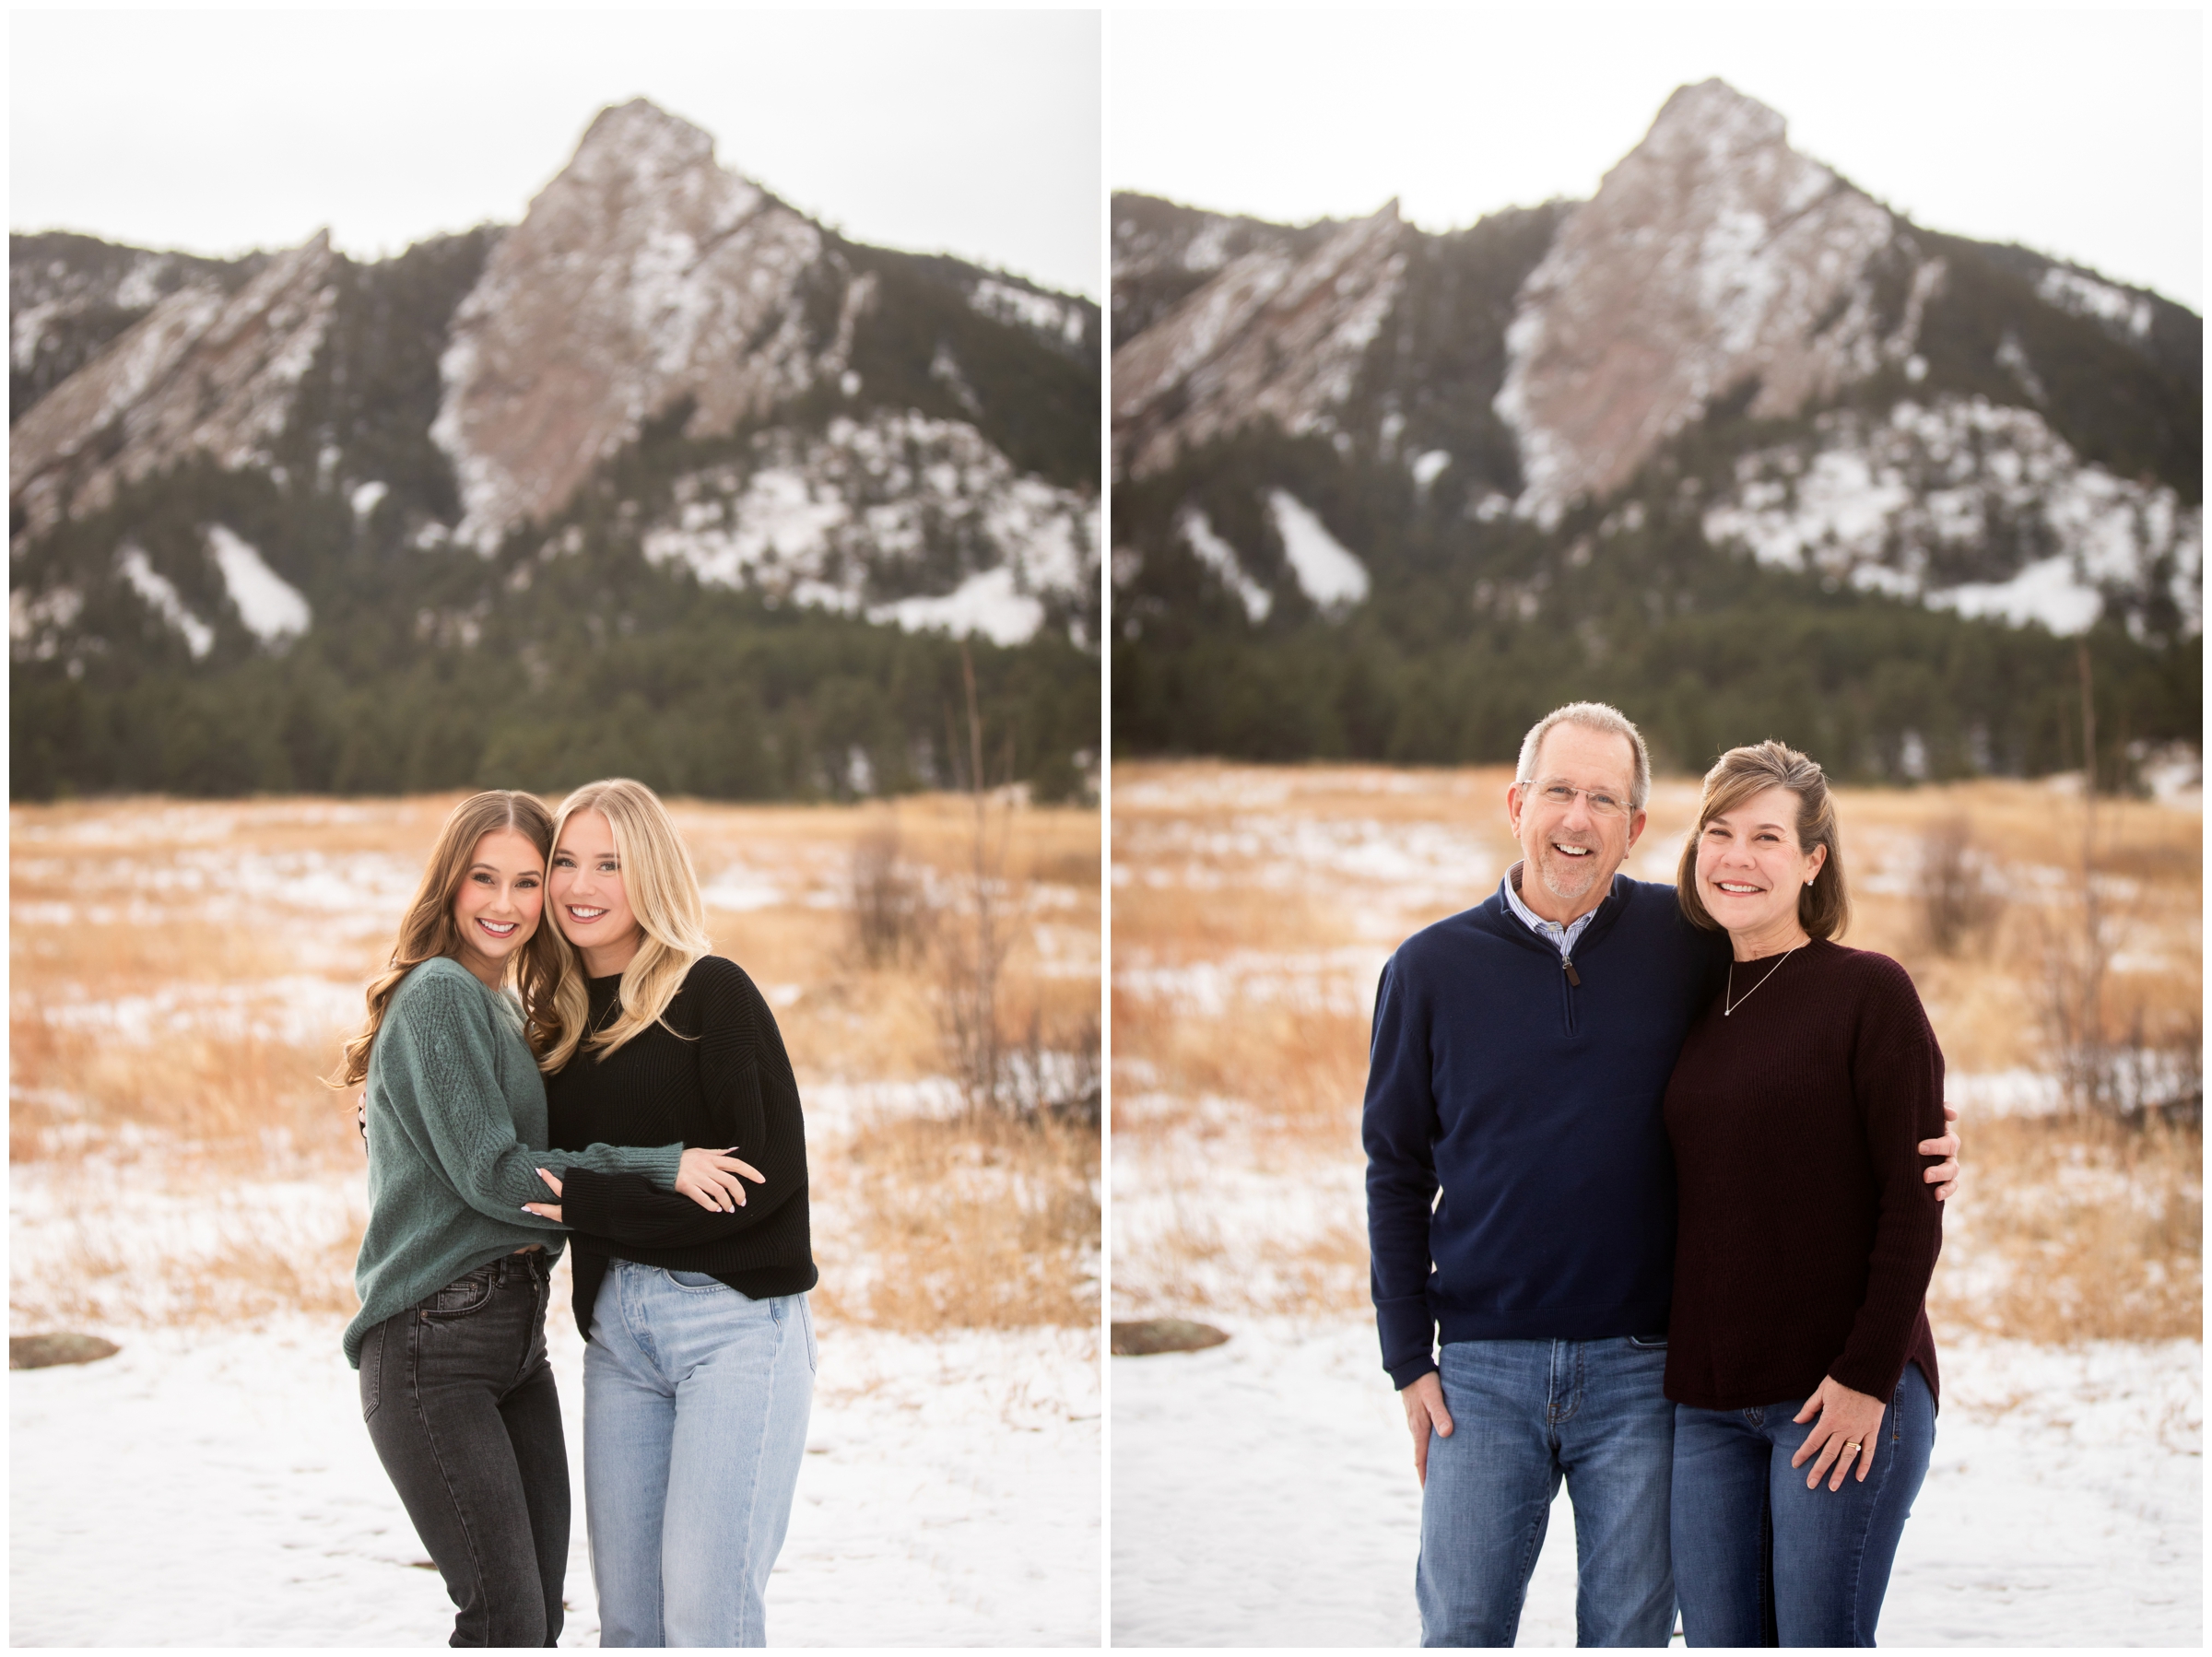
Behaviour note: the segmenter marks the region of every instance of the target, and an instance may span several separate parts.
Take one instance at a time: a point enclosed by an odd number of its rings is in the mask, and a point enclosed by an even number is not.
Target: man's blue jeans
[[[804,1451],[816,1367],[816,1342],[806,1296],[749,1299],[704,1273],[665,1270],[612,1259],[597,1297],[585,1359],[585,1511],[604,1646],[759,1646],[766,1644],[764,1592],[785,1533]]]
[[[1669,1554],[1669,1500],[1676,1407],[1663,1396],[1665,1342],[1612,1338],[1588,1341],[1498,1340],[1447,1344],[1440,1354],[1441,1381],[1454,1431],[1430,1443],[1417,1588],[1425,1646],[1512,1646],[1516,1637],[1526,1587],[1545,1538],[1550,1505],[1564,1476],[1574,1510],[1578,1548],[1577,1643],[1587,1646],[1665,1646],[1672,1633],[1675,1604]]]
[[[1892,1564],[1906,1520],[1929,1464],[1934,1439],[1934,1400],[1918,1366],[1908,1362],[1881,1423],[1877,1454],[1865,1482],[1850,1475],[1838,1491],[1805,1487],[1810,1467],[1789,1464],[1814,1428],[1794,1422],[1803,1399],[1732,1412],[1677,1406],[1672,1531],[1687,1643],[1697,1646],[1872,1646]]]

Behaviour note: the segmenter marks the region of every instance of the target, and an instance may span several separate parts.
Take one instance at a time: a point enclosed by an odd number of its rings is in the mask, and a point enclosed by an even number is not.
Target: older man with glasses
[[[1512,1645],[1559,1481],[1566,1478],[1578,1532],[1578,1643],[1665,1646],[1676,1616],[1668,1535],[1674,1407],[1662,1393],[1674,1247],[1675,1175],[1660,1104],[1684,1034],[1712,992],[1730,954],[1724,934],[1699,932],[1682,917],[1672,885],[1635,881],[1617,872],[1645,827],[1651,768],[1641,734],[1617,709],[1584,701],[1555,710],[1528,732],[1505,804],[1522,854],[1490,899],[1405,941],[1383,970],[1376,1002],[1364,1116],[1372,1280],[1384,1366],[1401,1392],[1424,1493],[1417,1593],[1426,1645]],[[1942,1160],[1924,1176],[1947,1197],[1958,1174],[1955,1134],[1919,1146]]]

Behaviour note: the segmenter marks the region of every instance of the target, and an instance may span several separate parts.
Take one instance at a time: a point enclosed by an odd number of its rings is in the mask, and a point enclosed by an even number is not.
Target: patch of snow
[[[100,1363],[11,1375],[11,1640],[33,1645],[431,1646],[450,1633],[453,1609],[361,1426],[357,1378],[338,1351],[339,1319],[297,1315],[253,1327],[151,1331],[102,1326],[123,1350]],[[771,1636],[781,1645],[1096,1645],[1099,1636],[1100,1405],[1095,1346],[1087,1331],[959,1332],[931,1341],[820,1319],[820,1369],[790,1528],[768,1590]],[[573,1330],[564,1266],[557,1269],[547,1341],[560,1389],[573,1509],[562,1645],[596,1645],[599,1628],[583,1521],[582,1343]],[[115,1561],[129,1561],[130,1591],[116,1592]]]
[[[1449,452],[1439,449],[1426,452],[1417,456],[1411,464],[1411,471],[1418,488],[1425,491],[1450,464],[1453,458]]]
[[[745,912],[779,906],[790,900],[783,890],[759,872],[743,865],[732,865],[701,888],[701,899],[709,906],[736,912]]]
[[[1177,525],[1188,545],[1230,593],[1240,600],[1253,626],[1264,621],[1272,609],[1273,593],[1250,577],[1234,548],[1215,532],[1205,511],[1194,507],[1186,507],[1177,519]]]
[[[1267,499],[1272,517],[1299,584],[1317,605],[1324,609],[1348,608],[1363,602],[1369,593],[1369,574],[1360,559],[1336,541],[1315,513],[1280,488],[1270,490]]]
[[[120,550],[117,568],[139,596],[184,639],[191,654],[196,659],[206,657],[214,643],[214,629],[195,616],[184,604],[175,585],[153,568],[146,553],[138,546],[126,545]]]
[[[1112,1359],[1112,1637],[1117,1644],[1404,1646],[1419,1637],[1413,1589],[1421,1503],[1402,1411],[1380,1364],[1369,1316],[1276,1319],[1199,1313],[1230,1331],[1230,1343],[1200,1352]],[[2187,1342],[2050,1348],[2016,1341],[1946,1339],[1938,1333],[1945,1392],[1931,1468],[1904,1534],[1881,1617],[1880,1638],[1895,1645],[2194,1644],[2202,1638],[2201,1346]],[[1575,1643],[1575,1534],[1570,1498],[1561,1489],[1530,1583],[1518,1644],[1560,1646]]]
[[[1975,398],[1898,403],[1884,420],[1841,409],[1818,417],[1811,444],[1762,451],[1739,458],[1734,488],[1704,512],[1708,540],[1744,546],[1759,560],[1979,616],[2041,623],[2061,633],[2080,632],[2116,602],[2135,623],[2161,582],[2190,630],[2201,626],[2202,509],[2184,506],[2167,486],[2123,479],[2079,459],[2037,412]],[[2055,547],[1997,581],[1938,585],[1930,574],[1931,556],[1982,550],[1999,534],[2017,546]]]
[[[2017,625],[2036,621],[2061,636],[2088,631],[2102,612],[2102,595],[2077,579],[2074,560],[2063,554],[2029,565],[2008,582],[1994,583],[1969,583],[1928,595],[1929,605],[1952,610],[1971,618],[1994,617]]]
[[[653,563],[681,562],[704,582],[908,625],[984,632],[1004,643],[1030,636],[1044,618],[1046,598],[1077,594],[1095,576],[1096,506],[1073,491],[1016,472],[1009,460],[972,426],[906,413],[878,412],[864,422],[840,416],[818,437],[775,429],[758,438],[747,459],[678,479],[675,511],[643,536],[644,554]],[[961,568],[944,591],[914,594],[905,570],[948,546],[957,549]]]
[[[981,635],[1002,646],[1017,644],[1033,637],[1044,618],[1044,607],[1038,598],[1016,590],[1016,571],[1012,566],[1001,566],[967,578],[953,593],[937,596],[911,597],[871,607],[866,614],[873,622],[894,621],[906,631],[941,630],[959,635]]]
[[[81,590],[65,584],[55,586],[40,594],[22,585],[10,590],[9,637],[18,649],[26,650],[33,660],[50,660],[58,653],[61,645],[57,634],[70,627],[82,611],[84,600]]]
[[[978,283],[969,297],[971,307],[995,321],[1018,323],[1042,333],[1056,335],[1070,344],[1080,344],[1084,330],[1084,317],[1080,307],[1051,295],[1040,293],[987,276]]]
[[[376,507],[389,493],[389,487],[385,482],[372,480],[359,485],[352,490],[349,498],[352,511],[357,521],[365,520],[373,512]]]
[[[2058,265],[2046,268],[2037,286],[2038,298],[2068,312],[2123,326],[2137,338],[2147,337],[2154,316],[2149,300]]]
[[[274,644],[306,632],[311,625],[312,612],[303,595],[277,574],[265,562],[258,550],[227,527],[217,523],[206,530],[208,543],[221,571],[231,600],[247,629],[265,642]]]

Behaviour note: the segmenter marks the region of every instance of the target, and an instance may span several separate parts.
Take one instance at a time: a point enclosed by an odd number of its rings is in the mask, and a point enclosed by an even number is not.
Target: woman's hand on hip
[[[562,1223],[562,1209],[559,1204],[535,1203],[522,1205],[524,1210],[557,1223]],[[535,1170],[548,1187],[557,1199],[562,1195],[562,1181],[547,1169],[540,1168]]]
[[[1812,1489],[1832,1470],[1830,1490],[1838,1490],[1855,1463],[1857,1479],[1864,1482],[1874,1458],[1886,1405],[1877,1398],[1850,1389],[1826,1376],[1793,1420],[1800,1425],[1818,1416],[1818,1420],[1791,1461],[1793,1468],[1801,1465],[1809,1458],[1816,1458],[1806,1487]]]
[[[683,1151],[675,1190],[711,1211],[732,1212],[747,1204],[741,1179],[765,1183],[765,1176],[748,1164],[735,1158],[731,1152],[695,1147]]]

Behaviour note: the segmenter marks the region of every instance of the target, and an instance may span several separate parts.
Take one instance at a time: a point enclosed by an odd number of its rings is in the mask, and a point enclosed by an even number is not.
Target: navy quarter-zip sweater
[[[1373,1296],[1385,1367],[1400,1390],[1435,1368],[1435,1342],[1661,1335],[1667,1329],[1675,1234],[1675,1169],[1661,1106],[1684,1035],[1713,991],[1729,952],[1726,934],[1700,932],[1682,916],[1674,887],[1618,876],[1569,959],[1512,913],[1501,892],[1406,939],[1385,965],[1378,989],[1363,1117]]]

